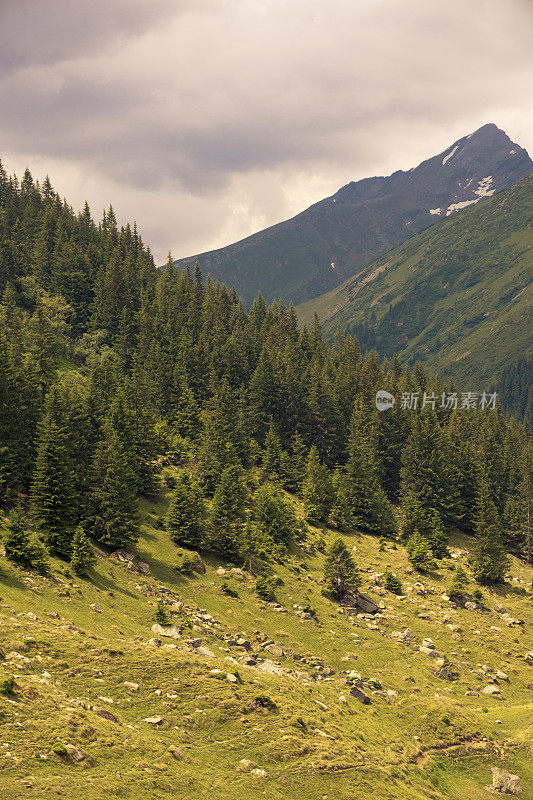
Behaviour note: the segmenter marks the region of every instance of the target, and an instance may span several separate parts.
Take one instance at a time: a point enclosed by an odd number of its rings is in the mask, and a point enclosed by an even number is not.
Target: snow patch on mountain
[[[452,150],[442,161],[442,165],[446,165],[446,164],[453,156],[457,150],[459,146],[460,145],[456,145]]]
[[[477,198],[472,200],[464,201],[452,204],[447,208],[446,215],[447,216],[468,206],[477,203],[482,198]]]
[[[490,189],[493,180],[492,175],[490,175],[480,181],[479,180],[478,189],[473,192],[480,197],[488,197],[493,195],[496,189]]]
[[[437,208],[435,209],[430,209],[430,214],[433,215],[437,215],[441,213],[441,208]]]

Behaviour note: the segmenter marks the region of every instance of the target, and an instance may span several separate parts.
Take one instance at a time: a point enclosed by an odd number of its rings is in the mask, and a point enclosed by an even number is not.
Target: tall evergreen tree
[[[136,493],[136,478],[131,469],[125,450],[117,433],[108,421],[104,426],[103,437],[97,447],[92,477],[92,487],[89,495],[86,522],[86,527],[94,538],[106,546],[114,548],[127,548],[136,544],[139,534],[138,505]]]
[[[324,576],[328,587],[334,594],[338,600],[342,600],[346,593],[356,591],[360,585],[361,581],[355,562],[348,548],[342,539],[339,538],[333,542],[327,553],[324,568]]]
[[[72,552],[71,565],[75,574],[81,577],[86,577],[89,572],[96,563],[96,555],[92,546],[86,536],[82,525],[78,525],[74,533],[72,545]]]
[[[471,555],[474,576],[479,583],[486,584],[492,584],[502,582],[509,567],[509,561],[503,545],[501,524],[496,507],[492,499],[487,480],[481,478],[478,492],[475,540]]]
[[[181,470],[176,480],[166,520],[166,525],[172,539],[175,543],[191,549],[200,549],[204,535],[204,525],[206,514],[204,499],[200,486],[187,470]]]
[[[332,482],[328,469],[320,460],[317,447],[313,446],[310,450],[307,465],[307,474],[303,485],[302,494],[308,520],[313,523],[327,522],[334,501],[334,494]]]

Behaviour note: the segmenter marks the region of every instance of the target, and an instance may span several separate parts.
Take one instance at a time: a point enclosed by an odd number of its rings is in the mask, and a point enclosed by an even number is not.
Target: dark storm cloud
[[[531,110],[527,108],[531,82],[531,4],[521,0],[450,0],[443,4],[421,0],[173,0],[0,0],[0,152],[20,170],[27,164],[47,165],[65,194],[86,193],[104,203],[103,193],[128,215],[134,210],[154,249],[175,248],[178,255],[224,243],[295,212],[353,178],[409,167],[488,121],[495,121],[525,146],[533,146]]]

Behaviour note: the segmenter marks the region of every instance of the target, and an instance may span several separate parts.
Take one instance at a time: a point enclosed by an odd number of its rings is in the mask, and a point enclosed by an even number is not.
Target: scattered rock
[[[96,613],[103,613],[102,610],[102,608],[96,603],[92,604],[91,603],[90,608]]]
[[[123,684],[126,688],[133,692],[137,692],[139,688],[139,684],[134,682],[126,681],[124,681]]]
[[[215,653],[209,648],[205,646],[201,645],[196,650],[197,653],[202,656],[208,658],[213,658],[215,657]]]
[[[256,763],[249,759],[241,759],[237,765],[236,770],[240,772],[249,772],[257,767]]]
[[[145,722],[151,725],[159,725],[163,722],[163,718],[159,716],[154,716],[150,717],[144,718],[144,722]]]
[[[119,723],[118,717],[114,714],[106,709],[102,709],[97,707],[92,707],[92,711],[102,718],[115,723]]]
[[[524,658],[526,662],[526,663],[531,664],[533,665],[533,651],[529,651],[525,653]]]
[[[371,700],[369,696],[362,691],[358,686],[352,685],[350,692],[357,700],[363,704],[370,704]]]
[[[439,667],[436,673],[438,677],[444,680],[452,681],[458,678],[458,674],[451,663],[446,663]]]
[[[216,574],[220,576],[224,576],[226,575],[226,571],[223,567],[219,567],[216,571]]]
[[[266,645],[264,649],[268,651],[272,655],[277,658],[283,657],[284,653],[281,645],[275,643],[273,644]]]
[[[242,569],[235,567],[233,567],[230,571],[231,576],[236,578],[241,581],[246,580],[246,574]]]
[[[507,682],[511,681],[510,680],[507,674],[499,669],[495,671],[495,676],[500,680]]]
[[[267,777],[267,774],[265,770],[257,768],[255,768],[251,770],[250,774],[256,776],[254,777],[263,778]]]
[[[505,770],[497,767],[491,767],[492,776],[492,784],[491,789],[500,793],[515,794],[521,793],[523,790],[519,776],[512,774]]]
[[[181,637],[181,633],[180,629],[175,626],[169,625],[161,625],[156,623],[151,626],[152,632],[161,636],[177,639]]]
[[[71,758],[77,762],[83,761],[86,757],[86,754],[81,750],[75,746],[71,744],[65,744],[64,746],[68,754]]]
[[[488,695],[499,695],[501,694],[500,687],[496,684],[488,684],[482,691],[483,694]]]

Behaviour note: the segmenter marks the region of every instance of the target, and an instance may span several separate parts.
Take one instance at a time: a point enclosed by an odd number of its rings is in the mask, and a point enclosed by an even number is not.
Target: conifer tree
[[[346,593],[356,591],[360,585],[360,577],[354,560],[348,548],[342,539],[338,538],[332,544],[327,553],[324,568],[324,577],[329,590],[333,592],[335,596],[338,600],[342,600]]]
[[[258,488],[253,497],[253,517],[258,528],[269,538],[277,544],[289,545],[295,538],[298,528],[298,521],[292,508],[287,502],[283,500],[279,492],[272,486],[267,484]]]
[[[464,596],[466,588],[468,584],[468,577],[464,569],[460,565],[456,565],[452,581],[450,586],[449,593],[450,598],[456,597],[462,600]]]
[[[334,495],[332,482],[327,467],[321,463],[316,445],[310,449],[307,465],[307,474],[303,485],[302,494],[308,520],[313,523],[325,522],[329,516],[334,500]]]
[[[136,492],[136,479],[131,469],[123,446],[117,433],[108,420],[104,426],[104,435],[97,447],[92,478],[92,487],[88,500],[86,525],[94,538],[106,546],[114,548],[127,548],[136,544],[139,534],[138,507]]]
[[[78,525],[74,533],[72,544],[72,552],[71,565],[75,574],[81,577],[86,577],[89,572],[96,563],[96,554],[86,535],[82,525]]]
[[[264,476],[271,480],[275,480],[279,479],[281,472],[281,466],[282,452],[280,439],[278,435],[272,418],[271,417],[269,429],[266,436],[262,470]]]
[[[160,598],[157,603],[156,610],[154,617],[156,623],[162,626],[167,626],[170,624],[170,620],[166,605],[163,599]]]
[[[200,487],[196,480],[192,478],[187,470],[181,470],[177,477],[167,515],[166,526],[174,542],[190,549],[201,549],[204,533],[204,524],[206,513],[203,495]]]
[[[55,389],[48,405],[48,411],[40,426],[39,438],[31,496],[33,510],[43,530],[46,543],[51,552],[62,557],[69,558],[72,550],[72,534],[77,511],[77,503],[74,487],[74,476],[72,471],[65,427],[57,422]]]
[[[431,551],[428,541],[416,529],[409,537],[406,543],[406,548],[409,560],[413,567],[418,571],[423,572],[431,570],[436,565],[431,555]]]
[[[17,510],[13,514],[8,524],[7,534],[4,541],[5,554],[7,559],[20,566],[33,569],[44,575],[49,569],[49,563],[46,556],[46,551],[41,542],[36,538],[32,538],[28,530],[26,521],[21,512]]]
[[[238,464],[226,468],[222,473],[220,480],[215,491],[210,518],[211,538],[211,543],[214,550],[229,559],[236,559],[239,555],[239,528],[244,519],[246,492],[242,467]]]
[[[501,524],[497,510],[490,493],[488,483],[485,479],[481,479],[478,491],[475,540],[471,554],[472,564],[475,579],[481,584],[493,584],[502,582],[509,567],[510,563],[503,545]]]

